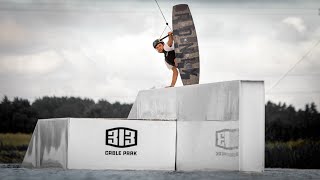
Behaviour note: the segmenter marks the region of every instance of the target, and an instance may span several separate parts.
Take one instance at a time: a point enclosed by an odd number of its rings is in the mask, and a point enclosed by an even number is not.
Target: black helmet
[[[164,44],[164,42],[159,40],[160,39],[156,39],[153,43],[153,47],[156,48],[156,46],[160,43]]]

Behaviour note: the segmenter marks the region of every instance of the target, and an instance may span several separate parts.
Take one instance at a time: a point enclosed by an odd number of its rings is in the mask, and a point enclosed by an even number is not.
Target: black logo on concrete
[[[133,129],[122,127],[116,127],[118,128],[107,129],[106,132],[106,145],[107,145],[120,148],[125,148],[138,145],[137,144],[138,136],[138,131]]]
[[[231,150],[238,149],[239,143],[239,130],[237,129],[221,129],[223,130],[216,131],[216,141],[215,145],[220,148],[227,150]]]

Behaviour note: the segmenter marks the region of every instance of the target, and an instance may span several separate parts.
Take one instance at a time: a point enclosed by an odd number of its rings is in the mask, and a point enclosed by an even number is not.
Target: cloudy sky
[[[159,37],[166,24],[154,0],[126,1],[88,0],[77,1],[49,0],[36,1],[32,0],[0,0],[0,95],[12,98],[17,96],[31,100],[47,95],[52,96],[75,96],[91,98],[95,100],[106,99],[110,101],[133,102],[139,90],[155,88],[161,88],[170,84],[171,78],[171,73],[164,64],[163,55],[156,52],[151,45],[153,40]],[[234,80],[265,80],[266,100],[279,101],[294,105],[299,108],[303,108],[305,103],[315,102],[320,108],[320,45],[315,46],[320,39],[320,1],[300,0],[262,1],[237,0],[217,1],[192,1],[158,0],[167,20],[171,22],[172,5],[183,3],[189,4],[195,24],[198,36],[201,66],[200,83],[207,83]],[[182,82],[178,79],[177,86],[182,86]],[[303,60],[298,61],[308,53]]]

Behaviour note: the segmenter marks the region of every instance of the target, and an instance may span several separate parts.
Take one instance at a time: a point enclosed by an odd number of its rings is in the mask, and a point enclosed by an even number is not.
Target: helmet
[[[153,43],[153,47],[156,48],[156,46],[160,43],[164,44],[164,42],[159,40],[160,39],[156,39]]]

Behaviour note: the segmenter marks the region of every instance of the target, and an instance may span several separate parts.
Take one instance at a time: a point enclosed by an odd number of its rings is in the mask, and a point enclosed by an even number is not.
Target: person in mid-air
[[[153,47],[160,53],[164,53],[165,61],[167,68],[173,71],[171,85],[166,87],[174,87],[176,83],[178,75],[177,65],[176,60],[174,48],[173,38],[173,34],[172,32],[168,32],[168,36],[169,35],[167,44],[166,44],[158,39],[153,42]]]

